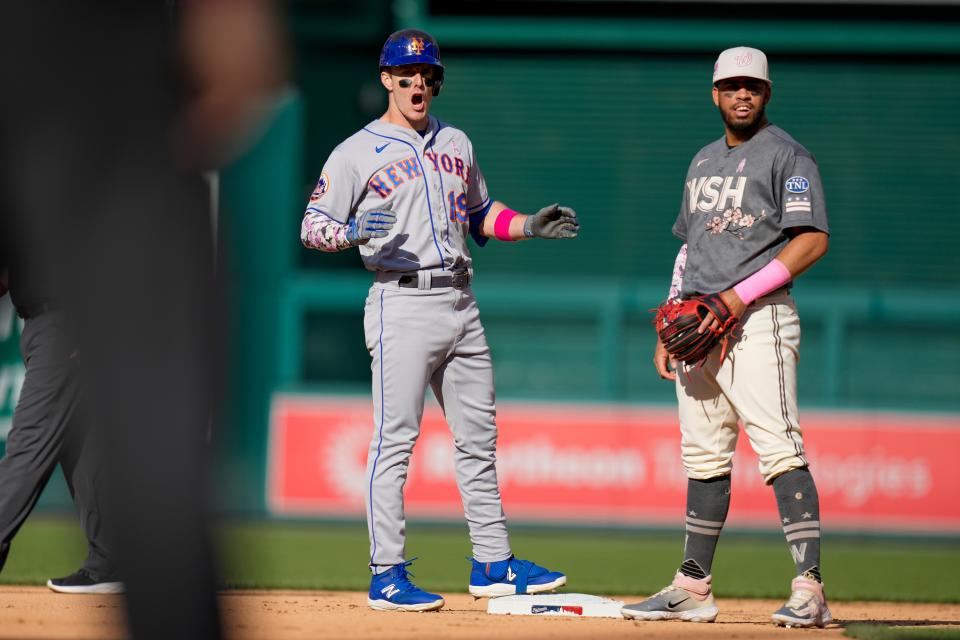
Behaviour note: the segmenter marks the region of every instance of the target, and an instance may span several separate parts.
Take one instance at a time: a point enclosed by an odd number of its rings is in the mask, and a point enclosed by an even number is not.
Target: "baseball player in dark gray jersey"
[[[661,377],[675,381],[679,406],[682,458],[688,477],[685,556],[673,582],[654,596],[622,609],[628,619],[713,621],[719,613],[712,594],[711,568],[716,545],[728,512],[733,457],[741,422],[759,459],[760,473],[776,494],[781,522],[797,571],[789,601],[772,615],[775,624],[800,627],[823,626],[832,620],[824,595],[820,567],[820,519],[818,495],[805,455],[797,408],[796,373],[800,336],[799,318],[790,292],[791,282],[827,252],[829,231],[821,179],[813,156],[783,130],[769,123],[764,112],[772,93],[766,57],[760,50],[738,47],[721,52],[714,69],[713,98],[725,125],[725,136],[698,151],[688,169],[683,200],[673,231],[684,243],[676,260],[670,298],[718,292],[741,323],[742,334],[726,353],[718,346],[701,365],[683,366],[679,376],[658,338],[653,362]],[[718,325],[716,318],[708,314],[700,329]]]
[[[529,238],[575,238],[580,227],[573,209],[553,204],[527,217],[490,198],[471,141],[464,132],[429,115],[431,100],[439,93],[445,75],[436,41],[427,33],[411,29],[396,32],[385,41],[380,60],[380,81],[388,93],[388,111],[337,146],[328,159],[304,215],[300,236],[305,246],[329,252],[359,248],[365,267],[375,274],[365,307],[366,344],[372,359],[374,430],[368,456],[366,501],[372,577],[368,603],[373,609],[415,611],[440,609],[444,599],[415,587],[406,572],[403,491],[409,459],[419,432],[426,387],[431,387],[444,412],[454,437],[456,474],[474,551],[468,591],[479,598],[548,591],[566,583],[566,576],[512,556],[495,468],[496,433],[493,368],[471,283],[473,272],[467,237],[482,247],[490,237],[509,242]]]

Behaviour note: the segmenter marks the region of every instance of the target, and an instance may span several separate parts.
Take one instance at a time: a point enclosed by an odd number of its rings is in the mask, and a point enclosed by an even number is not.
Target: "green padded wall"
[[[709,91],[714,53],[654,54],[635,52],[583,53],[447,49],[443,50],[448,79],[432,112],[469,132],[492,195],[525,212],[558,200],[573,205],[582,217],[583,235],[574,243],[491,244],[474,252],[478,275],[476,285],[497,367],[498,391],[506,396],[672,402],[672,387],[658,380],[650,363],[653,335],[644,311],[665,294],[678,242],[670,233],[690,157],[723,131]],[[770,56],[775,92],[769,115],[817,155],[825,183],[832,227],[831,252],[798,282],[798,300],[804,320],[804,342],[799,384],[804,402],[812,405],[940,410],[960,410],[960,315],[956,305],[936,304],[937,292],[960,288],[959,227],[951,221],[960,166],[955,157],[960,147],[960,59],[921,57]],[[362,345],[360,302],[354,311],[315,311],[304,324],[304,361],[297,378],[308,385],[367,388],[369,374]],[[348,84],[359,98],[335,118],[325,99],[309,102],[305,195],[332,147],[384,108],[361,61],[353,61]],[[606,289],[608,298],[593,306],[615,308],[629,298],[628,310],[582,312],[554,302],[530,303],[523,294],[554,286],[575,297]],[[302,252],[298,259],[304,274],[363,274],[357,255]],[[326,74],[306,66],[307,98],[329,84]],[[924,321],[937,340],[917,340],[911,324]],[[518,293],[516,305],[501,305],[492,298]],[[353,55],[375,55],[358,46]]]
[[[883,16],[871,21],[818,20],[760,6],[764,21],[740,21],[724,15],[712,22],[666,9],[653,18],[642,11],[625,18],[556,16],[440,15],[436,4],[420,0],[392,3],[398,24],[385,25],[380,0],[366,0],[353,28],[325,24],[329,2],[295,1],[299,59],[297,75],[305,101],[306,126],[302,196],[304,202],[331,148],[384,110],[385,97],[377,81],[375,62],[384,36],[396,27],[423,26],[439,38],[447,71],[443,94],[434,102],[433,113],[469,132],[493,196],[526,213],[557,200],[573,205],[582,217],[583,235],[574,243],[491,244],[475,251],[477,292],[497,367],[498,391],[502,396],[671,403],[673,388],[657,379],[650,364],[653,335],[646,310],[664,296],[678,243],[671,234],[688,162],[699,148],[723,134],[710,93],[711,68],[718,49],[743,42],[768,49],[775,89],[769,117],[808,147],[820,161],[832,226],[831,252],[798,281],[797,296],[805,324],[799,383],[804,404],[960,411],[960,305],[949,302],[960,290],[960,261],[954,257],[960,230],[952,221],[960,154],[960,67],[956,22],[919,18],[904,9],[905,21]],[[283,358],[281,382],[319,389],[367,389],[369,372],[361,335],[363,271],[355,251],[332,255],[300,250],[294,258],[303,296],[289,313],[295,333]],[[333,290],[357,286],[357,305],[324,302]],[[916,340],[918,321],[935,338]]]
[[[709,92],[710,55],[480,53],[455,51],[444,54],[448,80],[433,113],[467,130],[474,142],[492,194],[525,212],[559,199],[573,204],[582,215],[585,233],[574,248],[564,252],[564,263],[582,274],[666,277],[677,246],[669,231],[678,206],[685,170],[693,152],[723,132]],[[804,278],[820,281],[910,286],[919,281],[935,286],[960,284],[960,261],[952,258],[960,228],[948,221],[954,206],[953,185],[960,183],[960,126],[960,62],[821,56],[813,59],[779,56],[771,59],[775,93],[769,116],[809,148],[819,160],[827,191],[835,249]],[[306,193],[332,147],[378,113],[383,104],[373,74],[356,58],[376,53],[359,47],[350,51],[349,64],[335,55],[330,64],[351,72],[350,91],[309,99],[330,85],[330,65],[306,65],[301,80],[309,103]],[[475,257],[485,272],[553,271],[554,247],[539,246],[521,251],[477,251]],[[305,268],[356,268],[354,256],[306,256],[298,257]]]
[[[434,103],[434,113],[465,129],[472,137],[492,195],[526,212],[558,199],[576,206],[582,218],[583,237],[562,251],[547,243],[519,251],[501,250],[475,252],[481,269],[505,273],[518,270],[556,275],[558,268],[599,277],[649,275],[667,278],[677,246],[669,231],[678,208],[685,171],[695,150],[722,135],[721,123],[710,97],[711,55],[588,55],[446,53],[447,77],[443,95]],[[956,209],[954,185],[960,184],[960,126],[960,76],[958,64],[830,57],[811,60],[779,56],[770,59],[775,89],[769,115],[816,155],[825,183],[831,219],[833,251],[804,278],[828,282],[949,285],[960,285],[960,263],[953,252],[960,239],[960,228],[949,220]]]

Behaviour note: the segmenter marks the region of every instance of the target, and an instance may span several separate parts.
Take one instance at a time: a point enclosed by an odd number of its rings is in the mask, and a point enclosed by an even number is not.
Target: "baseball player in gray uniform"
[[[818,494],[808,466],[798,416],[796,382],[800,324],[790,290],[791,282],[825,254],[828,246],[827,212],[815,158],[786,132],[768,122],[764,111],[772,96],[767,60],[763,52],[742,46],[721,52],[715,65],[712,95],[725,125],[725,136],[698,151],[688,169],[681,209],[672,231],[684,242],[676,262],[670,297],[718,293],[740,320],[743,332],[725,355],[718,345],[701,365],[683,366],[678,376],[659,338],[653,362],[662,378],[675,380],[679,407],[682,458],[688,477],[684,559],[672,583],[649,599],[623,608],[625,617],[648,620],[713,621],[719,613],[712,595],[711,567],[716,545],[728,511],[733,456],[741,422],[759,459],[760,473],[775,492],[781,522],[797,571],[789,601],[772,615],[775,624],[800,627],[823,626],[832,620],[824,596],[820,567],[820,519]],[[700,330],[717,321],[708,313]]]
[[[482,247],[490,237],[509,242],[530,238],[576,238],[580,227],[574,210],[553,204],[532,215],[523,215],[490,198],[471,141],[464,132],[429,115],[430,104],[442,87],[444,71],[436,41],[426,32],[409,29],[393,33],[384,44],[379,62],[380,80],[388,95],[387,112],[336,147],[326,162],[302,221],[301,238],[306,247],[330,252],[359,248],[365,267],[375,274],[365,305],[366,346],[372,358],[374,425],[368,456],[366,506],[370,544],[369,567],[373,573],[368,602],[373,609],[417,611],[440,609],[444,598],[417,588],[407,577],[403,491],[410,456],[419,433],[426,387],[430,385],[444,413],[454,439],[456,475],[474,551],[468,591],[481,598],[552,590],[567,583],[565,575],[513,557],[495,469],[497,435],[492,362],[471,284],[473,273],[467,236]]]

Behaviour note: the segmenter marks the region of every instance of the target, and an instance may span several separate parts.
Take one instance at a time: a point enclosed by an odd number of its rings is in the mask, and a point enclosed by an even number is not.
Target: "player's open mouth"
[[[749,105],[742,104],[737,106],[733,109],[734,113],[740,116],[744,116],[748,115],[752,112],[753,108]]]

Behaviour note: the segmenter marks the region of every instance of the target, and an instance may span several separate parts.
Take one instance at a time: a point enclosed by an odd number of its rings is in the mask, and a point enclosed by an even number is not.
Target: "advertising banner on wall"
[[[505,509],[510,521],[522,521],[641,526],[682,526],[687,480],[679,458],[679,431],[674,410],[614,405],[498,404],[498,472]],[[960,416],[806,412],[802,417],[808,456],[820,492],[822,520],[828,527],[858,531],[945,532],[960,529],[960,465],[955,465],[954,452],[960,450]],[[274,515],[308,517],[364,517],[366,454],[374,428],[371,401],[355,397],[276,395],[272,404],[267,485],[268,510]],[[452,439],[438,405],[428,402],[406,483],[407,516],[457,520],[464,517],[455,481]],[[778,521],[773,491],[761,479],[748,439],[742,432],[736,456],[729,526],[751,529],[776,529]]]

